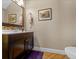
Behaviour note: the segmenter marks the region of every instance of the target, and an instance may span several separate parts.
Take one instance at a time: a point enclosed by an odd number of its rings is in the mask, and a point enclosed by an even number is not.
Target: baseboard
[[[34,50],[38,51],[47,52],[54,53],[61,54],[65,55],[65,51],[63,50],[53,49],[40,47],[34,47],[33,51]]]
[[[65,51],[63,50],[54,49],[48,48],[38,47],[34,47],[33,50],[45,52],[55,53],[60,54],[64,54],[65,56]],[[18,45],[15,47],[24,48],[24,45]]]

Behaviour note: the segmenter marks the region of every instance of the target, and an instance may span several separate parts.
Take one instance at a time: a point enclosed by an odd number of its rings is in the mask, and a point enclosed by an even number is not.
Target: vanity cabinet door
[[[24,38],[20,38],[22,39],[16,39],[18,40],[14,41],[13,52],[13,57],[14,59],[20,54],[24,51]]]
[[[12,53],[12,58],[14,59],[24,51],[24,41],[26,38],[25,34],[13,34],[15,35],[11,35],[9,36],[11,44],[10,47],[11,47],[10,50],[12,52],[11,55]]]
[[[8,59],[8,54],[9,56],[8,51],[8,35],[2,35],[2,58],[4,59]]]
[[[32,35],[28,35],[26,40],[24,42],[24,47],[25,51],[32,50],[33,46],[34,46],[33,37]]]
[[[28,51],[31,51],[33,47],[34,43],[33,45],[33,33],[31,32],[27,33],[21,33],[17,34],[9,35],[10,43],[10,47],[12,48],[9,48],[11,53],[10,52],[10,57],[11,55],[13,59],[14,59],[18,56],[23,52]],[[26,53],[27,53],[28,52],[26,52]]]

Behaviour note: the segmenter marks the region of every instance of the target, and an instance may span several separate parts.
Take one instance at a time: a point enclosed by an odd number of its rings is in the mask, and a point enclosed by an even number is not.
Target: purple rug
[[[43,53],[43,52],[36,51],[32,51],[32,52],[28,58],[25,59],[42,59]]]

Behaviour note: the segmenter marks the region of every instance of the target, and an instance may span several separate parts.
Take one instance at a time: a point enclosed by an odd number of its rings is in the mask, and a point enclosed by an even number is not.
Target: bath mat
[[[32,52],[28,58],[25,59],[42,59],[43,53],[44,52],[36,51],[32,51]]]

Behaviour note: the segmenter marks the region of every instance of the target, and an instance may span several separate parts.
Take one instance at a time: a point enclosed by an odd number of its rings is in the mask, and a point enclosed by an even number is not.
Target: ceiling
[[[10,5],[12,1],[10,0],[2,0],[2,8],[5,9]]]

